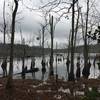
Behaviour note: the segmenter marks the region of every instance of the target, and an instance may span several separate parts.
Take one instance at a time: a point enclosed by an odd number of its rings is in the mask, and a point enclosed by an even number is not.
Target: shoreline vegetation
[[[42,49],[43,49],[41,45],[41,47],[39,46],[31,46],[19,44],[14,44],[14,57],[22,57],[23,55],[23,48],[25,48],[25,52],[26,52],[25,56],[27,57],[31,57],[31,55],[33,55],[37,57],[43,56],[42,55]],[[8,56],[9,58],[10,54],[10,44],[2,44],[1,42],[0,47],[0,57],[7,57]],[[100,49],[99,46],[100,48],[100,44],[96,44],[94,45],[90,45],[89,49],[90,48],[89,52],[90,50],[90,53],[99,53]],[[59,53],[57,54],[62,53],[66,53],[67,52],[66,48],[64,49],[56,49],[58,50],[54,49],[54,53]],[[84,47],[81,45],[77,47],[76,46],[76,51],[74,52],[78,53],[82,53]],[[50,53],[50,48],[44,48],[44,51],[45,55],[49,55]]]

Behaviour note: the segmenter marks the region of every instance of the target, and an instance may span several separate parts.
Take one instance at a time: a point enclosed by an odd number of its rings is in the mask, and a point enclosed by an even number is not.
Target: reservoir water
[[[66,59],[62,59],[67,57],[65,56],[67,55],[63,55],[63,57],[60,57],[61,59],[61,61],[57,62],[57,73],[59,78],[64,78],[62,79],[67,80],[67,72],[66,63]],[[96,55],[94,54],[90,54],[91,58],[90,59],[92,65],[90,70],[90,74],[89,78],[97,78],[99,76],[100,72],[98,69],[98,65],[96,64],[95,63],[95,67],[94,69],[93,63],[94,59],[92,58]],[[35,57],[35,67],[38,67],[39,69],[39,71],[35,73],[35,78],[41,80],[42,76],[41,67],[42,69],[41,63],[42,57]],[[22,70],[22,61],[17,59],[14,59],[14,66],[13,68],[14,74],[17,73],[21,72]],[[46,72],[44,76],[44,80],[46,80],[48,78],[49,72],[49,56],[46,56],[46,62],[48,62],[48,64],[46,64]],[[26,60],[25,58],[25,67],[27,64],[27,68],[30,69],[31,63],[31,58],[27,58]],[[80,61],[81,67],[81,73],[82,71],[82,70],[84,66],[83,67],[84,63],[83,57],[84,56],[80,55],[81,57]],[[27,73],[26,75],[26,79],[33,79],[32,74],[33,73]],[[56,74],[56,63],[55,58],[56,58],[54,55],[54,61],[53,66],[54,70],[54,74]],[[75,55],[74,66],[74,74],[76,71],[76,59],[78,55],[78,54]],[[21,75],[19,73],[18,75],[14,75],[14,79],[15,78],[21,79]],[[1,68],[0,66],[0,75],[3,76],[1,75],[3,72]],[[7,71],[9,68],[9,61],[7,64]],[[0,65],[1,67],[2,60],[0,60]],[[59,59],[59,55],[58,57]],[[82,74],[81,75],[82,77]]]

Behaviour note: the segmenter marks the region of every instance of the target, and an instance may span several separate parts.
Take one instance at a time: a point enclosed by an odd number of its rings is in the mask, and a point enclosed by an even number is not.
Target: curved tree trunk
[[[11,39],[10,52],[10,63],[9,70],[9,74],[6,86],[6,88],[11,88],[12,87],[12,83],[13,71],[13,59],[14,45],[14,39],[15,27],[15,23],[16,15],[18,7],[18,0],[14,0],[15,6],[12,16],[12,24],[11,28],[12,26],[11,33]]]

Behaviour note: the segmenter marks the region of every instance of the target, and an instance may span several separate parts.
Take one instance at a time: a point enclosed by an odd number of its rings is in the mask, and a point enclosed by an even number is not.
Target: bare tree
[[[54,35],[54,31],[53,20],[53,16],[50,16],[50,29],[51,41],[51,49],[50,62],[50,71],[49,75],[52,76],[54,75],[53,68],[53,43]]]
[[[75,49],[77,37],[79,26],[80,13],[81,7],[80,9],[79,5],[77,1],[77,10],[78,10],[77,14],[78,12],[76,22],[75,33],[75,35],[74,38],[75,36],[74,41],[74,49]]]
[[[74,26],[75,22],[74,24],[75,11],[75,0],[73,0],[72,7],[72,29],[71,42],[71,67],[69,75],[69,80],[72,80],[70,81],[74,80]]]
[[[83,74],[84,78],[85,76],[84,72],[87,66],[88,60],[88,51],[87,38],[88,25],[88,21],[89,11],[89,0],[87,0],[87,7],[86,20],[85,32],[84,41],[84,63]]]
[[[3,14],[4,26],[4,32],[3,30],[4,34],[4,45],[5,43],[5,39],[6,31],[6,27],[5,14],[5,0],[4,1],[3,10]]]
[[[6,88],[10,88],[9,89],[12,87],[12,83],[13,71],[13,59],[14,45],[14,41],[15,27],[15,23],[16,15],[18,8],[18,0],[14,0],[15,6],[12,16],[12,23],[11,28],[12,26],[11,31],[11,39],[10,52],[10,61],[9,74],[6,86]]]
[[[0,30],[3,34],[3,42],[5,45],[6,41],[6,34],[8,30],[7,27],[8,29],[7,25],[8,21],[7,23],[6,16],[7,16],[6,11],[6,4],[5,0],[4,0],[3,7],[3,23],[0,24],[1,28],[0,26]]]
[[[48,12],[47,12],[43,10],[42,11],[42,16],[43,14],[42,18],[44,19],[44,23],[43,24],[39,24],[41,25],[42,33],[42,57],[43,61],[45,58],[44,54],[44,50],[45,38],[47,34],[45,34],[45,30],[46,31],[49,24],[47,21]]]

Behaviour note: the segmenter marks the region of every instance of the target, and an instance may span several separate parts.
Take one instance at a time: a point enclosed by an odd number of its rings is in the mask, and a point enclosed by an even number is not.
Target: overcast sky
[[[34,44],[38,44],[39,43],[36,39],[38,33],[40,29],[41,28],[39,23],[43,23],[43,21],[44,19],[39,16],[42,15],[40,12],[35,11],[27,9],[26,9],[25,5],[26,5],[31,8],[32,7],[36,8],[36,7],[41,5],[40,1],[41,2],[44,3],[42,2],[47,3],[45,2],[50,0],[23,0],[24,2],[23,6],[22,4],[19,0],[19,7],[18,12],[20,12],[22,13],[17,15],[17,19],[15,20],[22,18],[22,20],[20,20],[20,21],[16,23],[16,30],[15,41],[17,41],[17,42],[21,40],[20,33],[20,27],[21,25],[22,33],[22,34],[26,41],[28,41],[32,39],[34,40]],[[68,35],[70,31],[71,27],[71,16],[69,16],[69,21],[68,19],[62,18],[60,22],[56,25],[55,33],[54,34],[55,38],[55,42],[58,41],[56,42],[63,43],[67,43]],[[1,0],[0,1],[0,23],[2,23],[2,14],[3,2],[4,0]],[[80,4],[83,8],[83,3],[85,7],[85,1],[87,0],[79,0],[81,1]],[[9,11],[7,4],[6,2],[6,14],[7,12],[11,13],[11,11]],[[49,39],[47,40],[50,41],[50,37],[49,33],[46,34],[49,34],[45,37]],[[0,37],[1,41],[3,40],[2,38],[3,34],[1,34]],[[96,3],[99,0],[95,0]],[[4,1],[9,1],[7,0],[6,0]],[[10,0],[10,1],[14,1],[12,0]],[[30,2],[31,1],[33,2]],[[55,19],[55,16],[54,17]]]

